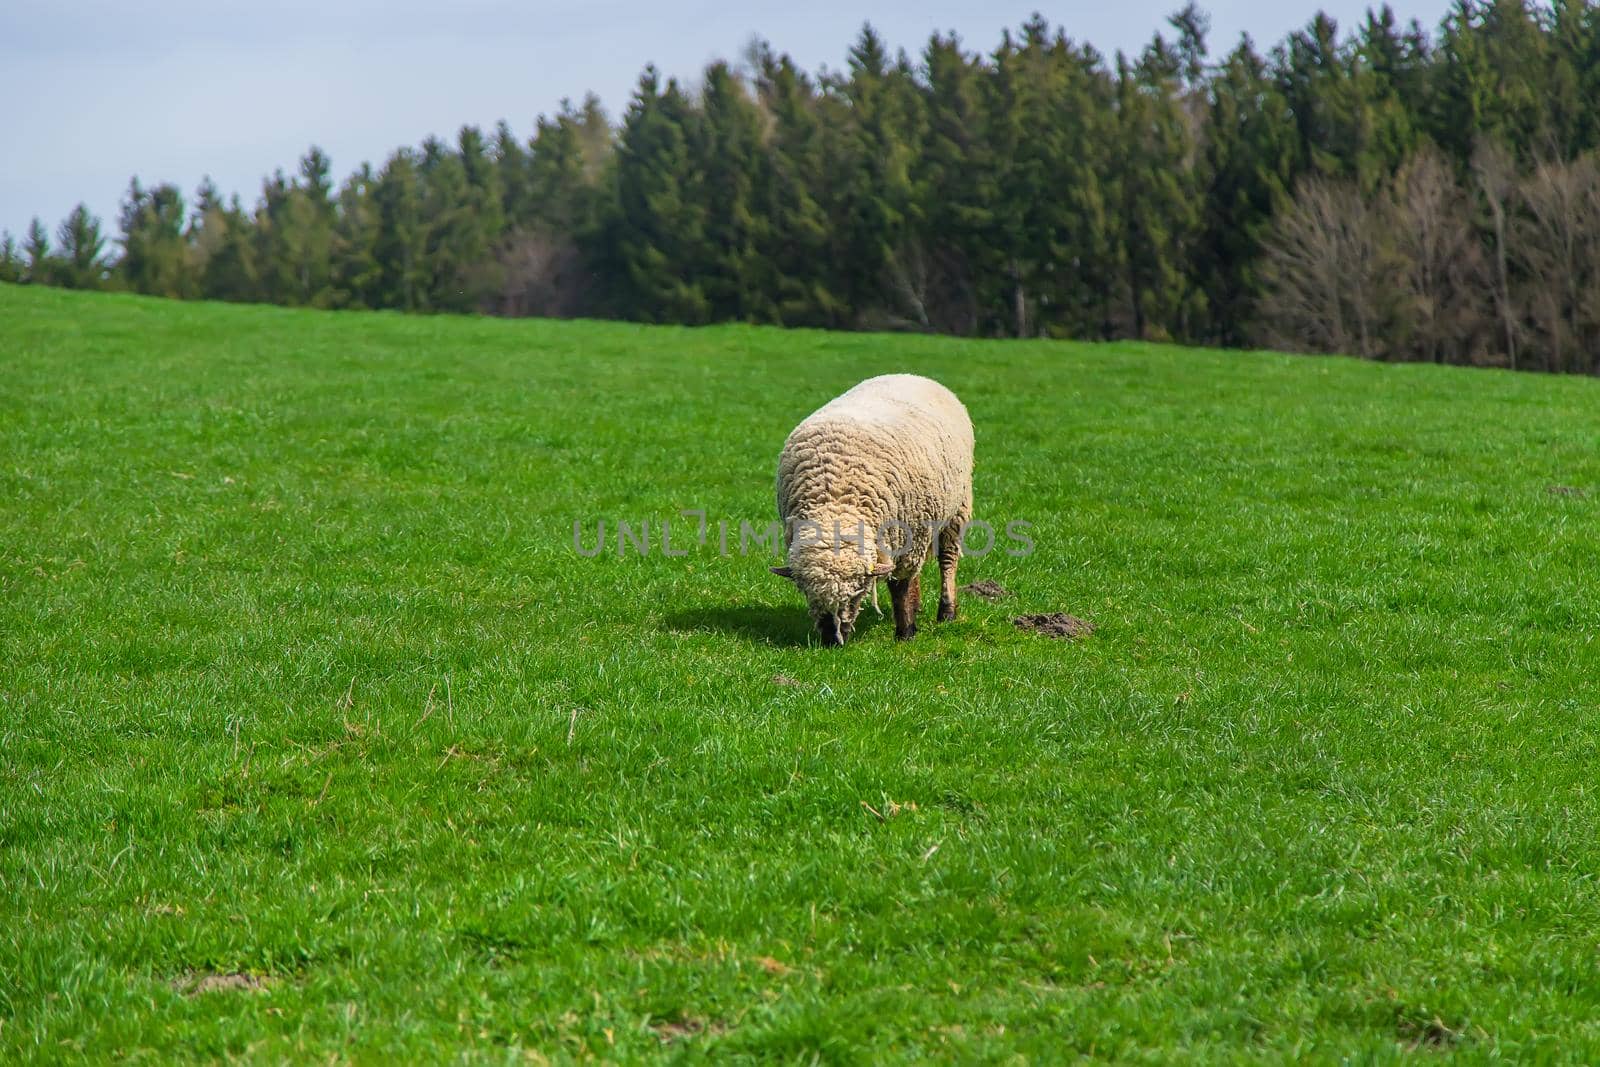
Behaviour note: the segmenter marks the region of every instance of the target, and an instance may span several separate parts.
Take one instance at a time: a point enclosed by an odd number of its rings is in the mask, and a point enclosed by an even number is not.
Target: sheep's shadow
[[[708,606],[681,611],[666,616],[663,622],[664,628],[674,632],[687,633],[712,631],[726,633],[752,642],[780,646],[802,647],[819,641],[803,604],[778,607],[763,605],[739,605],[734,606]],[[858,619],[855,635],[861,637],[879,621],[868,607]]]

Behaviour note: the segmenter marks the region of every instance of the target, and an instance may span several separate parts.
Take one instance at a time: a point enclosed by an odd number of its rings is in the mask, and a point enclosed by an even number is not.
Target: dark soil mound
[[[1074,639],[1087,636],[1093,632],[1095,628],[1091,622],[1066,613],[1054,613],[1026,615],[1017,617],[1012,621],[1017,627],[1059,639]]]

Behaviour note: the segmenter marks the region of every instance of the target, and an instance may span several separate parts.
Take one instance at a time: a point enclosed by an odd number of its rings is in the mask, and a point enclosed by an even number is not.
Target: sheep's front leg
[[[917,633],[916,617],[920,602],[920,575],[914,575],[907,579],[889,578],[888,583],[890,590],[896,630],[896,639],[901,640],[908,640]]]
[[[938,540],[938,555],[941,579],[941,591],[936,619],[940,622],[953,621],[957,616],[957,570],[961,552],[960,526],[951,525],[941,529]]]

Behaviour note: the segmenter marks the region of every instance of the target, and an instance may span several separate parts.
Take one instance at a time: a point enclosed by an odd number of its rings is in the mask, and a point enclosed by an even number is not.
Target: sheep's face
[[[867,591],[863,590],[846,603],[840,604],[836,611],[829,611],[815,603],[808,602],[808,608],[820,640],[825,647],[843,646],[851,635]]]
[[[891,564],[878,564],[851,548],[835,553],[830,547],[808,547],[791,550],[789,566],[773,569],[775,573],[792,579],[806,599],[810,615],[823,646],[842,646],[853,631],[864,600],[877,580],[889,571]]]

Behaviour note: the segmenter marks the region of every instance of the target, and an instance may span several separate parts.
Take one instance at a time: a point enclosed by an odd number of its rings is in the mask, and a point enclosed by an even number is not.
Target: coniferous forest
[[[129,184],[114,234],[81,206],[52,232],[41,222],[0,242],[0,280],[205,299],[520,316],[592,316],[687,324],[733,321],[847,329],[910,329],[963,335],[1152,339],[1584,373],[1600,369],[1600,1],[1458,0],[1435,30],[1400,24],[1386,6],[1349,29],[1322,15],[1264,52],[1248,39],[1213,49],[1204,13],[1189,5],[1137,55],[1105,56],[1035,16],[986,53],[937,34],[917,53],[895,52],[869,27],[860,33],[842,70],[811,74],[760,42],[737,64],[715,63],[690,87],[646,69],[618,122],[593,97],[538,121],[531,134],[463,127],[452,144],[431,139],[337,180],[320,149],[267,179],[253,205],[202,182],[191,198],[173,184]]]

